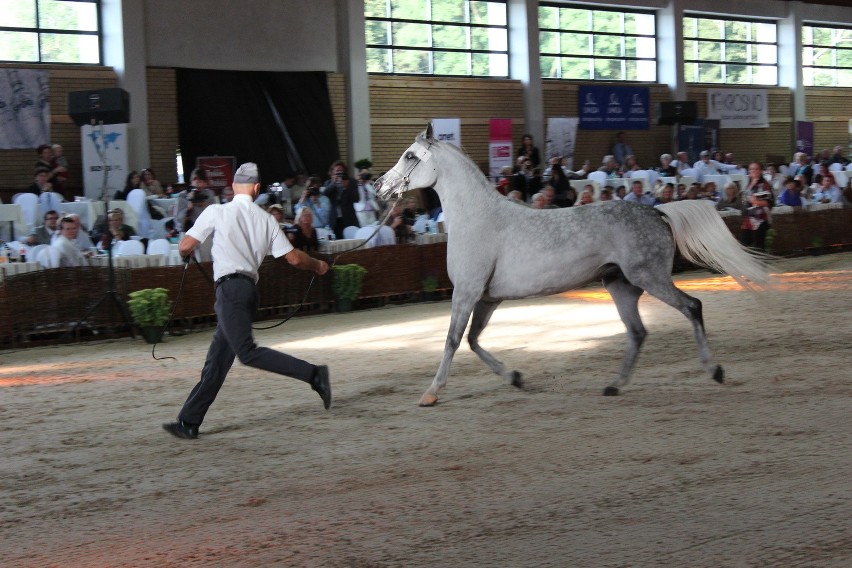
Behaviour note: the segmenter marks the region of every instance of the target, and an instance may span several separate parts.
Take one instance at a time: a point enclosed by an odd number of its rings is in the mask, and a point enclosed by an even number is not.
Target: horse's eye
[[[407,160],[411,160],[416,158],[416,155],[412,152],[408,151],[410,152],[407,152],[406,156],[405,156]]]

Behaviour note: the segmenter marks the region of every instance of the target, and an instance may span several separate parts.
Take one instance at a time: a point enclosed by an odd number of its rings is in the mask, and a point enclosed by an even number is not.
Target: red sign
[[[490,119],[489,124],[489,128],[490,134],[489,139],[491,142],[502,141],[512,141],[512,119]]]
[[[210,157],[198,157],[196,161],[196,167],[205,170],[207,174],[210,187],[219,193],[223,188],[231,186],[235,170],[235,164],[236,160],[234,156],[214,156]]]

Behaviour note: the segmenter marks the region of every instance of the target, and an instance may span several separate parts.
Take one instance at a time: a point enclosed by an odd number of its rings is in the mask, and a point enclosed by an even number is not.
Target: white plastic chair
[[[316,227],[315,229],[317,233],[317,239],[326,239],[330,236],[328,235],[333,235],[333,231],[330,230],[325,228],[320,227]]]
[[[847,187],[848,181],[848,177],[846,172],[842,170],[836,170],[831,172],[834,177],[837,184],[839,188],[843,189]]]
[[[47,211],[53,210],[58,212],[61,211],[61,205],[64,200],[58,193],[50,191],[51,192],[44,192],[38,196],[39,204],[39,215],[41,219]]]
[[[841,163],[837,162],[830,164],[828,169],[833,172],[837,171],[841,171],[845,168],[844,167]]]
[[[151,255],[156,255],[158,254],[168,256],[171,250],[171,243],[166,239],[158,239],[149,241],[147,249],[146,254]]]
[[[39,197],[32,193],[21,193],[14,198],[13,203],[21,207],[24,221],[28,226],[27,231],[30,231],[39,224]]]
[[[13,240],[18,237],[23,237],[29,234],[29,230],[22,209],[19,205],[9,204],[4,204],[0,206],[0,235],[7,240]],[[15,234],[11,234],[13,225]]]
[[[150,215],[148,210],[147,195],[143,189],[134,189],[128,194],[127,199],[128,204],[136,214],[138,221],[138,225],[133,225],[139,235],[147,238],[151,236],[151,231],[152,227]]]
[[[356,238],[355,235],[360,228],[356,226],[349,226],[344,228],[343,233],[344,239],[352,239]]]
[[[606,173],[598,171],[588,173],[588,179],[598,183],[598,184],[602,186],[606,184],[607,177]]]
[[[381,226],[377,232],[375,226],[361,227],[356,233],[356,238],[367,240],[363,248],[372,248],[378,246],[390,245],[396,243],[395,235],[393,229],[387,226]]]
[[[31,247],[27,253],[27,260],[30,262],[38,262],[38,258],[40,253],[50,245],[40,244]]]
[[[114,245],[113,252],[114,256],[121,256],[140,255],[145,254],[144,246],[142,242],[137,240],[128,240],[126,241],[119,241]]]
[[[46,247],[37,253],[35,260],[45,268],[59,268],[61,261],[61,255],[59,250],[48,245],[38,245]]]
[[[847,170],[845,171],[852,171],[852,163],[851,163],[847,165],[845,169]]]

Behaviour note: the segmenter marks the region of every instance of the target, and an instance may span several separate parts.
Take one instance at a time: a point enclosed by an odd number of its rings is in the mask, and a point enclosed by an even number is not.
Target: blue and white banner
[[[449,142],[461,148],[460,118],[433,118],[432,122],[434,139]]]
[[[578,98],[579,104],[579,127],[585,129],[612,130],[644,130],[649,128],[649,89],[644,87],[596,86],[580,86]]]
[[[48,71],[40,70],[7,68],[0,70],[0,149],[32,149],[44,144],[50,144],[50,110],[48,100]]]
[[[97,126],[85,125],[80,127],[81,133],[81,144],[83,168],[83,177],[85,197],[91,200],[112,199],[117,191],[124,189],[129,168],[127,141],[127,124],[113,124]]]

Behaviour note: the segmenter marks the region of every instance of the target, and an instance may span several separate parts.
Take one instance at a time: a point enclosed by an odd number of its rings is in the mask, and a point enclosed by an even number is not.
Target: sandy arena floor
[[[236,364],[195,442],[173,439],[160,426],[173,418],[197,377],[212,330],[168,339],[157,351],[178,360],[154,361],[141,339],[0,353],[0,566],[269,567],[607,567],[852,566],[852,369],[852,253],[777,262],[779,288],[760,301],[725,278],[702,271],[677,276],[678,285],[702,300],[711,347],[729,379],[720,387],[701,370],[688,322],[679,313],[647,296],[640,305],[649,334],[632,382],[618,398],[600,396],[620,364],[625,330],[603,289],[591,288],[567,295],[504,303],[483,336],[483,345],[526,378],[525,391],[502,384],[464,345],[459,351],[447,386],[435,408],[416,406],[437,368],[449,319],[449,301],[303,318],[257,335],[259,343],[331,366],[335,400],[328,414],[308,386]]]

